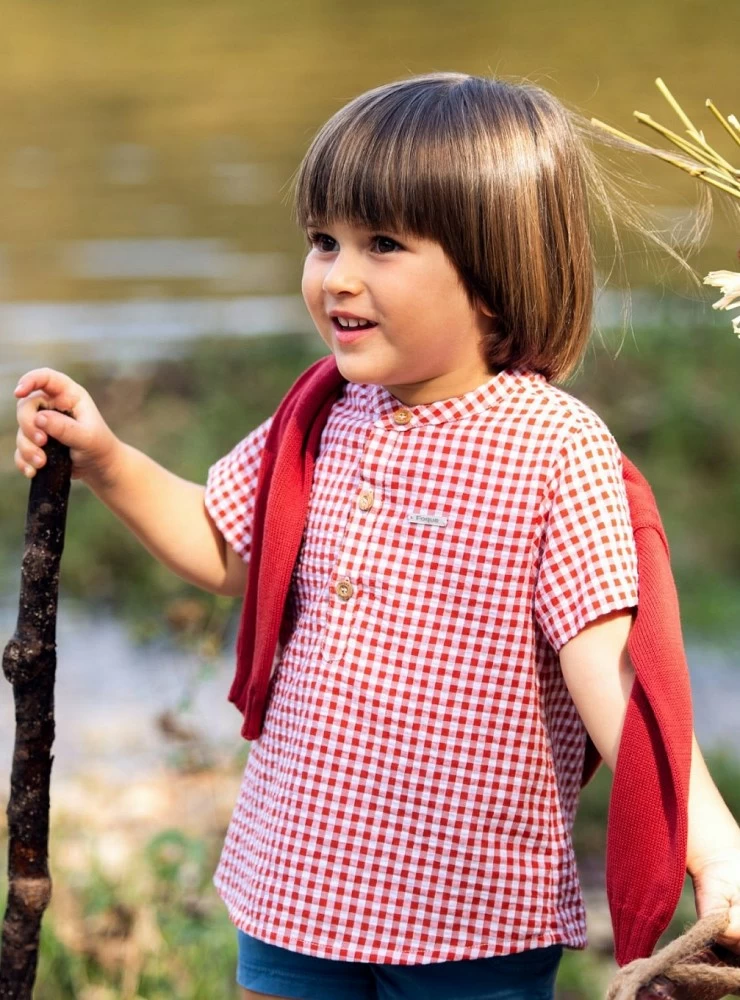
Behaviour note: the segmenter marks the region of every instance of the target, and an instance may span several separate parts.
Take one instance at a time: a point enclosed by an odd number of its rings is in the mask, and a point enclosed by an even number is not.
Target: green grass
[[[581,952],[565,948],[558,972],[556,984],[556,1000],[602,1000],[608,976],[606,964],[599,956],[588,950]]]

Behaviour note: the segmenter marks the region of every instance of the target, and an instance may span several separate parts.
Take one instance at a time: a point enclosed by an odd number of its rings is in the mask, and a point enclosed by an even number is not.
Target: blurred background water
[[[299,295],[303,242],[290,217],[290,181],[313,133],[341,105],[364,89],[414,73],[445,69],[529,79],[551,90],[568,105],[649,141],[654,137],[631,118],[636,108],[679,130],[653,80],[660,75],[722,153],[737,161],[737,150],[703,107],[709,96],[725,114],[740,112],[737,52],[737,0],[627,0],[616,6],[578,0],[388,2],[196,0],[73,0],[3,0],[0,56],[0,633],[9,638],[14,623],[27,484],[13,468],[15,380],[38,364],[63,368],[87,386],[116,432],[182,475],[203,483],[208,467],[270,411],[297,371],[322,350]],[[649,477],[666,524],[681,598],[701,742],[740,753],[736,721],[740,708],[740,529],[740,351],[727,318],[710,310],[715,294],[689,282],[675,265],[626,236],[628,292],[616,277],[597,299],[598,334],[580,376],[568,388],[602,413],[621,445]],[[237,712],[226,704],[237,603],[198,594],[157,566],[78,482],[73,484],[63,570],[59,638],[57,770],[66,776],[98,765],[111,774],[143,775],[170,752],[156,719],[165,711],[179,712],[213,750],[239,744]],[[694,180],[655,159],[602,152],[603,163],[664,229],[689,230],[701,195]],[[719,196],[706,244],[690,261],[700,277],[711,269],[737,269],[740,223]],[[13,704],[8,687],[0,697],[0,786],[7,784]],[[587,976],[573,973],[563,997],[590,996]],[[77,985],[68,995],[99,1000],[119,994],[86,993]],[[600,251],[600,274],[610,270],[607,240]],[[631,325],[623,322],[625,301],[632,305]]]
[[[313,0],[259,5],[238,0],[159,0],[154,4],[83,0],[64,6],[38,0],[4,0],[0,56],[0,371],[6,387],[26,365],[84,355],[107,363],[143,360],[173,350],[175,341],[208,332],[243,334],[308,328],[298,293],[302,240],[291,222],[287,200],[291,178],[313,132],[339,105],[366,88],[412,73],[446,69],[532,78],[570,105],[651,141],[654,135],[631,120],[636,107],[678,128],[652,81],[660,73],[700,126],[713,124],[703,102],[709,96],[728,114],[738,94],[737,53],[729,26],[737,12],[735,0],[657,0],[649,5],[629,0],[615,8],[580,0],[554,5],[534,0],[488,4],[477,0],[359,4]],[[680,171],[650,159],[635,164],[667,226],[686,219],[697,199],[696,185]],[[734,257],[736,230],[721,209],[705,250],[695,263],[699,272],[722,266]],[[627,266],[632,280],[655,285],[655,274],[646,274],[645,253],[632,253]],[[678,293],[693,302],[707,297],[685,287]],[[721,132],[714,138],[727,153],[732,141]],[[679,274],[667,275],[668,290],[681,284]]]

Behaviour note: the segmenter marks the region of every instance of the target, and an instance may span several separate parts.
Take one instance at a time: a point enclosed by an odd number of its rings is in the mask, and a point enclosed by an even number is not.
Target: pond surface
[[[307,327],[308,319],[297,300],[303,243],[290,217],[290,181],[313,133],[339,106],[364,89],[408,75],[443,69],[528,79],[549,89],[571,106],[652,142],[653,133],[632,120],[636,108],[679,131],[682,126],[653,84],[660,74],[708,137],[730,159],[738,150],[703,105],[708,96],[726,113],[738,113],[736,0],[718,0],[710,6],[697,0],[628,0],[616,7],[579,0],[547,5],[540,0],[416,0],[356,5],[326,0],[247,4],[240,0],[163,0],[122,4],[83,0],[71,7],[34,0],[5,0],[0,48],[0,371],[9,380],[30,364],[62,364],[66,346],[107,363],[148,359],[180,335],[295,331]],[[683,223],[697,201],[697,184],[680,171],[653,158],[635,158],[609,166],[619,182],[632,170],[651,187],[626,186],[636,199],[657,205],[663,226]],[[699,273],[733,266],[739,223],[719,208],[708,245],[694,263]],[[631,246],[625,262],[633,285],[659,286],[664,263]],[[684,298],[695,303],[702,294],[691,288]]]
[[[91,614],[75,604],[60,602],[57,633],[56,722],[54,774],[67,777],[89,771],[120,777],[149,773],[182,745],[166,738],[156,720],[164,712],[174,712],[182,725],[194,731],[203,752],[236,752],[243,742],[240,733],[240,715],[226,698],[233,672],[233,656],[229,653],[206,664],[197,657],[157,641],[142,646],[133,642],[125,626],[109,615]],[[10,766],[14,734],[14,710],[12,689],[3,677],[0,694],[0,785],[4,786]],[[0,606],[0,643],[3,647],[14,631],[17,608],[7,603]],[[190,703],[184,712],[176,711],[184,699]]]

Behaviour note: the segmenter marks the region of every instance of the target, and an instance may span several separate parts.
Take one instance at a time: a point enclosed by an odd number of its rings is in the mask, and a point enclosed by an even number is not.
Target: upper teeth
[[[339,324],[344,327],[356,327],[370,325],[370,321],[364,320],[351,319],[342,317],[336,317]]]

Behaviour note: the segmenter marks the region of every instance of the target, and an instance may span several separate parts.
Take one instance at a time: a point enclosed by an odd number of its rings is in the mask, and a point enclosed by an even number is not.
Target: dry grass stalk
[[[679,155],[646,144],[621,131],[592,117],[591,122],[635,148],[649,153],[676,166],[702,181],[740,200],[740,170],[714,149],[705,138],[703,131],[698,130],[660,77],[656,78],[656,85],[685,127],[687,139],[657,122],[647,115],[638,111],[634,111],[635,118],[669,140],[679,151]],[[722,289],[723,297],[714,304],[713,308],[726,310],[740,308],[740,274],[724,270],[712,272],[704,279],[704,283]],[[705,105],[738,146],[740,146],[740,121],[733,113],[725,117],[708,98]],[[733,328],[740,338],[740,314],[733,321]]]
[[[657,78],[656,85],[685,127],[688,140],[642,112],[634,111],[634,117],[666,138],[679,150],[678,154],[651,146],[595,118],[590,119],[592,123],[631,145],[654,155],[734,197],[740,199],[740,170],[723,157],[706,139],[703,132],[697,129],[662,80]],[[724,116],[708,98],[705,105],[740,147],[740,122],[734,114]]]

